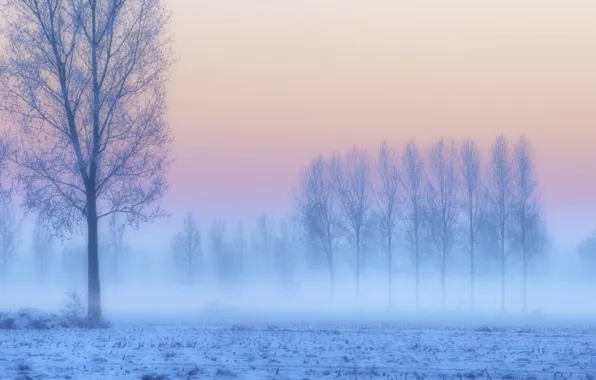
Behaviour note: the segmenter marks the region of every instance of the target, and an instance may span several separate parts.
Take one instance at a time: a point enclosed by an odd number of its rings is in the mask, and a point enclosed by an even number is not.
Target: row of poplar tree
[[[250,267],[275,272],[285,284],[295,280],[295,269],[301,262],[313,267],[324,266],[328,272],[330,294],[334,293],[338,261],[349,260],[354,264],[356,293],[360,291],[364,263],[375,259],[386,267],[388,302],[392,302],[392,282],[396,272],[396,258],[406,256],[412,259],[417,307],[420,301],[420,282],[423,258],[434,257],[440,268],[443,309],[445,300],[448,260],[456,250],[466,252],[469,264],[470,292],[470,308],[474,308],[474,285],[479,261],[494,260],[498,265],[501,283],[501,308],[505,308],[506,261],[515,256],[521,264],[523,307],[526,311],[528,269],[532,260],[547,253],[549,245],[547,229],[541,213],[537,179],[532,148],[527,137],[523,136],[511,145],[504,136],[498,136],[485,156],[474,141],[459,142],[443,139],[423,150],[413,141],[398,151],[384,142],[375,154],[355,146],[345,154],[318,155],[301,171],[299,188],[294,192],[295,208],[276,224],[264,213],[250,232],[241,224],[233,231],[227,233],[223,222],[213,222],[204,245],[196,218],[189,212],[184,218],[184,226],[171,242],[174,257],[190,282],[205,268],[203,249],[210,251],[214,271],[224,283],[231,283]]]

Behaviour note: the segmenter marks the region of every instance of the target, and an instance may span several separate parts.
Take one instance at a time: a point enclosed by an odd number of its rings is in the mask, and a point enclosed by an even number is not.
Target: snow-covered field
[[[490,323],[452,318],[426,318],[410,317],[391,323],[379,318],[333,318],[262,318],[255,316],[246,318],[186,318],[174,322],[171,318],[142,323],[130,318],[117,321],[110,330],[14,330],[0,331],[0,379],[62,379],[161,379],[194,379],[217,378],[259,379],[418,379],[592,379],[596,372],[596,324],[576,321],[552,320],[532,321],[494,320]]]

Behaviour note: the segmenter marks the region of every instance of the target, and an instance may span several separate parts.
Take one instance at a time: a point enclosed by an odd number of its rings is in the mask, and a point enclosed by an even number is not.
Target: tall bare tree
[[[514,146],[513,152],[513,161],[514,207],[513,220],[516,225],[514,234],[517,247],[521,252],[523,277],[523,286],[522,290],[523,298],[523,311],[526,312],[527,308],[527,279],[528,265],[533,249],[537,248],[542,239],[541,228],[541,219],[539,213],[538,201],[537,182],[534,164],[534,154],[529,141],[526,136],[522,136]]]
[[[419,311],[420,299],[420,255],[421,237],[423,222],[424,172],[424,162],[418,150],[417,145],[413,142],[409,142],[406,147],[402,159],[402,171],[403,169],[402,181],[404,188],[403,197],[404,195],[403,209],[404,235],[410,246],[415,258],[416,292],[416,307]]]
[[[316,242],[325,257],[330,277],[330,294],[334,295],[335,274],[334,269],[334,254],[342,232],[341,218],[336,191],[336,184],[339,164],[337,156],[328,159],[318,155],[302,173],[300,193],[297,197],[298,210],[302,227],[311,242]]]
[[[363,234],[365,227],[369,220],[371,208],[370,167],[370,159],[367,152],[354,147],[344,158],[340,160],[340,165],[338,174],[337,189],[342,213],[345,220],[344,224],[346,231],[346,236],[354,248],[356,259],[356,294],[359,295],[361,270]]]
[[[54,252],[54,239],[52,234],[48,225],[38,218],[37,217],[33,232],[33,239],[32,243],[33,247],[33,253],[38,265],[38,273],[40,281],[44,282],[46,280],[50,265]]]
[[[178,233],[173,241],[172,246],[174,254],[174,258],[187,275],[188,282],[191,286],[194,282],[200,259],[201,259],[203,254],[202,249],[202,242],[197,220],[191,212],[187,212],[184,217],[183,226],[182,230]]]
[[[460,151],[460,162],[463,197],[463,206],[467,227],[467,237],[470,260],[470,310],[474,311],[475,269],[475,254],[478,236],[482,220],[486,211],[486,196],[482,186],[481,156],[478,148],[474,141],[467,141],[462,144]]]
[[[5,22],[4,35],[8,43],[0,63],[0,86],[3,108],[11,116],[18,132],[16,161],[21,165],[18,178],[23,190],[26,209],[37,211],[42,219],[50,222],[57,233],[70,233],[86,224],[88,241],[88,323],[93,326],[102,320],[98,249],[98,220],[115,212],[125,213],[130,224],[145,221],[164,215],[159,207],[152,207],[166,192],[167,149],[170,138],[165,116],[166,108],[165,83],[171,62],[171,41],[167,33],[169,15],[161,0],[75,0],[4,0],[3,14]]]
[[[458,201],[456,165],[457,155],[456,146],[454,141],[447,143],[441,138],[430,150],[429,155],[428,184],[428,209],[431,237],[435,244],[440,255],[441,262],[442,306],[444,310],[446,302],[446,269],[447,259],[453,245],[458,225]]]
[[[10,267],[14,264],[17,254],[19,223],[17,219],[14,207],[11,198],[5,194],[0,197],[0,267],[3,284],[3,289],[6,293],[8,276]]]
[[[377,178],[375,191],[378,217],[382,231],[382,238],[386,244],[388,264],[388,297],[389,307],[392,303],[392,293],[393,243],[393,239],[396,233],[400,190],[399,188],[400,184],[399,159],[397,152],[393,150],[384,141],[379,150],[379,155],[377,167]]]
[[[498,232],[501,263],[501,310],[505,311],[505,290],[506,252],[507,234],[510,220],[513,196],[512,177],[512,168],[508,142],[502,134],[496,140],[491,149],[491,160],[489,168],[489,189],[492,217],[496,221]]]

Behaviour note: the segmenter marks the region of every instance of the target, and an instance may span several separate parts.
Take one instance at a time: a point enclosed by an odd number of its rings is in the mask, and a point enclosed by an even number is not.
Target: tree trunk
[[[442,310],[444,311],[446,307],[446,259],[447,249],[443,246],[442,259],[441,277],[442,287]]]
[[[334,298],[334,274],[333,259],[331,245],[330,243],[327,243],[326,252],[327,259],[329,272],[330,274],[330,294],[331,298]]]
[[[504,232],[504,228],[501,228],[501,311],[505,313],[505,250],[504,243],[505,245]]]
[[[523,256],[523,312],[526,313],[527,311],[527,268],[528,266],[526,254],[525,250],[524,249]]]
[[[114,269],[113,267],[114,274],[113,278],[114,282],[114,287],[116,288],[118,284],[119,278],[119,261],[118,263],[119,258],[118,257],[114,259]]]
[[[471,238],[470,245],[470,251],[471,249],[470,258],[470,311],[473,312],[474,310],[474,288],[475,284],[474,280],[475,262],[475,245],[473,239],[474,238]]]
[[[98,325],[102,319],[102,315],[100,293],[99,262],[98,235],[98,221],[96,205],[96,198],[93,196],[89,196],[87,206],[88,243],[88,318],[91,326]]]
[[[392,305],[392,241],[391,232],[389,232],[388,239],[388,303],[390,309]]]
[[[526,313],[527,309],[527,270],[528,260],[527,255],[526,234],[527,218],[526,211],[526,207],[525,201],[522,205],[521,231],[522,252],[523,270],[523,287],[522,291],[523,303],[523,313]]]
[[[416,239],[415,245],[416,275],[416,311],[419,312],[420,310],[420,266],[419,247],[419,243],[417,237]]]
[[[357,235],[356,242],[356,296],[359,297],[360,291],[360,279],[361,261],[361,257],[360,240],[358,236]]]
[[[189,254],[188,273],[188,278],[189,286],[193,287],[192,286],[193,279],[192,272],[192,264],[193,266],[192,257],[192,252],[190,248],[188,254]]]
[[[3,268],[3,291],[6,296],[7,290],[7,273],[8,259],[6,258],[4,259]],[[5,253],[4,253],[5,255],[7,254]]]
[[[97,4],[92,3],[91,10],[91,64],[93,89],[92,136],[92,148],[88,179],[85,184],[85,188],[87,196],[88,249],[88,317],[90,326],[98,326],[103,318],[102,314],[100,294],[98,230],[97,199],[97,170],[99,165],[100,145],[100,105],[101,101],[100,94],[101,91],[99,82],[97,52],[98,48],[97,31]]]
[[[474,198],[471,190],[468,195],[468,199],[470,200],[470,207],[468,215],[469,227],[469,234],[470,256],[470,312],[474,311],[474,277],[475,243],[475,236],[474,223],[473,202]]]

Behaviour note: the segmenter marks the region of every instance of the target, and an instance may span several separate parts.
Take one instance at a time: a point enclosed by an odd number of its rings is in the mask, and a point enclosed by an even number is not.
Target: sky
[[[171,187],[164,204],[179,219],[184,211],[193,211],[204,223],[215,217],[230,220],[255,218],[261,211],[279,213],[290,209],[300,169],[317,153],[345,152],[355,144],[374,153],[384,139],[400,150],[411,139],[426,147],[440,138],[475,139],[484,152],[501,132],[512,141],[526,133],[534,147],[543,206],[553,237],[561,244],[575,244],[596,227],[596,148],[596,1],[506,0],[487,2],[468,0],[428,0],[408,1],[386,0],[167,0],[166,5],[171,10],[176,60],[168,86],[169,121],[175,138],[171,151],[176,161],[170,173]],[[175,219],[144,227],[144,231],[164,231],[177,225]]]

